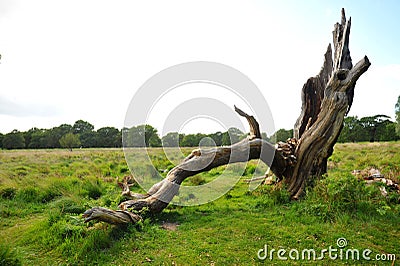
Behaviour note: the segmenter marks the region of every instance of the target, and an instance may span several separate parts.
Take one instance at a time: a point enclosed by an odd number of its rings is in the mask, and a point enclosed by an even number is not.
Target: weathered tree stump
[[[93,220],[98,220],[114,224],[134,223],[141,219],[137,214],[129,215],[129,209],[140,210],[147,208],[154,213],[161,212],[169,203],[178,192],[181,184],[186,178],[222,165],[239,162],[244,162],[254,159],[260,159],[269,166],[271,170],[278,178],[280,182],[284,182],[292,198],[297,199],[301,196],[306,186],[312,184],[314,180],[323,176],[327,170],[327,159],[332,155],[333,149],[343,126],[344,117],[349,110],[352,104],[356,81],[370,67],[370,62],[366,56],[353,67],[349,49],[349,39],[351,23],[351,19],[347,20],[343,8],[341,23],[336,23],[333,32],[333,51],[329,43],[322,68],[316,77],[309,78],[303,87],[301,96],[302,102],[301,113],[294,126],[294,137],[274,145],[261,139],[261,135],[258,123],[255,118],[235,107],[236,112],[247,119],[250,126],[250,133],[249,137],[231,146],[214,148],[209,150],[195,150],[178,165],[169,172],[164,180],[152,186],[146,194],[135,194],[130,192],[127,180],[122,183],[123,194],[133,198],[120,204],[119,208],[123,211],[113,211],[97,207],[85,212],[86,221]],[[205,167],[198,167],[209,161]],[[272,159],[267,155],[274,153]],[[191,171],[186,169],[197,169]]]

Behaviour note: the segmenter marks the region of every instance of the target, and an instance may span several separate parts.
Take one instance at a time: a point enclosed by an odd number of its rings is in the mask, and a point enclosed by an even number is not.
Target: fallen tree
[[[92,208],[83,214],[85,221],[98,220],[114,224],[134,223],[141,219],[139,215],[133,213],[129,210],[139,211],[143,209],[147,209],[154,213],[161,212],[169,203],[178,192],[181,184],[186,178],[212,169],[219,166],[239,162],[244,162],[254,159],[259,159],[268,165],[280,182],[284,182],[292,199],[298,199],[302,194],[306,186],[312,184],[314,180],[323,176],[327,170],[327,159],[332,155],[333,149],[343,126],[344,117],[351,107],[353,99],[355,86],[358,79],[370,67],[370,62],[366,56],[353,66],[349,48],[349,39],[351,23],[351,19],[346,20],[344,9],[342,9],[341,23],[335,23],[333,34],[333,50],[329,43],[323,65],[318,75],[307,80],[302,89],[301,95],[302,103],[301,113],[294,126],[294,137],[274,145],[261,139],[261,135],[258,123],[254,117],[235,107],[235,111],[240,115],[246,118],[250,126],[250,133],[248,137],[237,143],[230,146],[213,148],[208,150],[195,150],[178,165],[168,172],[166,178],[152,186],[146,194],[136,194],[131,192],[129,188],[129,179],[125,179],[120,185],[123,189],[123,194],[131,199],[120,204],[118,212],[99,207]]]

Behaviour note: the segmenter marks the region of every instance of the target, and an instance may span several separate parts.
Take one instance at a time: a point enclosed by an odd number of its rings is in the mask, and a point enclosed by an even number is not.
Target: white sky
[[[221,63],[232,67],[247,75],[261,90],[268,103],[275,121],[275,129],[283,128],[290,129],[299,115],[301,106],[300,91],[307,78],[317,74],[323,62],[323,55],[332,37],[333,24],[340,20],[340,8],[345,7],[347,16],[352,16],[352,26],[350,38],[350,49],[354,64],[366,54],[373,64],[358,82],[350,115],[364,116],[382,114],[394,117],[394,106],[400,93],[400,56],[399,51],[400,5],[395,1],[217,1],[124,1],[88,0],[82,1],[38,0],[34,1],[0,0],[0,133],[7,133],[14,129],[24,131],[33,127],[50,128],[65,123],[72,124],[80,118],[94,124],[96,129],[105,126],[123,127],[126,110],[136,90],[148,79],[159,71],[174,65],[192,61],[209,61]],[[193,89],[202,91],[204,97],[215,97],[212,89],[189,85],[186,96],[165,98],[154,110],[163,114],[157,121],[157,114],[152,114],[151,124],[159,129],[163,128],[162,119],[171,109],[169,102],[174,101],[175,106],[189,95],[198,95]],[[185,131],[213,132],[222,129],[220,125],[200,119],[196,125],[195,120],[186,125]],[[222,99],[219,95],[220,100],[231,106],[234,98],[228,96]]]

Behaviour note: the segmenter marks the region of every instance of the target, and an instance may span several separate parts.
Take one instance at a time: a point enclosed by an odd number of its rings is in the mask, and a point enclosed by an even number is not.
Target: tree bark
[[[169,172],[164,180],[152,186],[146,194],[135,194],[130,192],[127,179],[119,185],[123,188],[123,194],[133,199],[121,203],[119,207],[122,211],[112,211],[99,207],[86,211],[84,215],[87,221],[92,220],[99,220],[115,224],[120,224],[138,221],[140,217],[136,214],[129,216],[129,209],[140,210],[147,208],[153,213],[161,212],[169,203],[178,192],[181,184],[186,178],[222,165],[239,162],[244,162],[254,159],[260,159],[267,164],[280,181],[285,183],[290,194],[293,199],[299,199],[307,185],[312,185],[313,181],[323,176],[327,169],[327,159],[332,155],[333,147],[337,140],[343,126],[344,117],[350,109],[353,99],[355,85],[358,78],[370,67],[370,62],[366,56],[353,67],[349,49],[349,39],[351,18],[347,22],[343,8],[341,23],[336,23],[333,32],[334,52],[329,44],[323,65],[318,75],[307,80],[303,87],[301,96],[302,102],[301,113],[294,126],[294,137],[274,145],[261,139],[259,125],[255,118],[247,114],[235,106],[235,111],[240,115],[246,118],[250,126],[250,133],[249,137],[231,146],[214,148],[209,150],[195,150],[178,165]]]
[[[128,211],[120,210],[115,211],[100,207],[95,207],[89,210],[88,210],[83,213],[83,217],[85,218],[85,222],[88,222],[92,220],[96,220],[105,222],[111,224],[119,225],[131,223],[136,223],[141,220],[141,217],[138,215]]]
[[[299,140],[294,154],[298,163],[284,173],[285,179],[292,197],[296,199],[301,195],[306,184],[321,176],[326,173],[327,167],[327,159],[332,155],[334,143],[335,144],[343,126],[344,117],[350,109],[353,101],[355,84],[358,79],[370,66],[370,62],[366,56],[353,67],[349,49],[349,38],[351,23],[351,18],[347,22],[343,8],[341,23],[336,23],[333,33],[334,55],[333,59],[331,45],[328,46],[323,66],[319,74],[315,77],[309,79],[303,87],[302,92],[302,110],[294,128],[294,138]]]

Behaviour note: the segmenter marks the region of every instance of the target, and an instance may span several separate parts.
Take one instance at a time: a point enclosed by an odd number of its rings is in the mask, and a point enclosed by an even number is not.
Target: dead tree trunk
[[[353,67],[349,49],[349,39],[351,18],[347,22],[343,8],[341,23],[336,23],[333,33],[333,41],[334,51],[329,44],[325,56],[325,60],[319,74],[315,77],[309,78],[303,87],[301,96],[302,100],[302,107],[300,115],[295,124],[293,138],[275,145],[262,140],[258,123],[254,118],[235,107],[238,114],[247,118],[250,126],[250,134],[248,138],[231,146],[214,148],[209,150],[195,150],[178,165],[169,172],[164,180],[156,184],[145,194],[134,194],[129,191],[129,186],[126,180],[122,185],[124,194],[133,198],[118,205],[122,211],[113,211],[97,207],[85,212],[84,216],[87,221],[95,219],[116,224],[121,223],[128,223],[138,221],[140,217],[128,215],[128,209],[139,210],[146,208],[155,213],[162,211],[177,193],[183,180],[198,173],[207,171],[213,168],[231,163],[248,161],[254,159],[260,159],[267,164],[280,181],[285,183],[293,199],[298,199],[303,192],[305,187],[327,172],[327,160],[331,155],[335,144],[342,129],[344,117],[351,107],[356,81],[370,67],[370,62],[366,56]],[[207,162],[206,167],[198,167]],[[269,156],[272,152],[273,158]],[[186,169],[197,169],[191,171]]]

